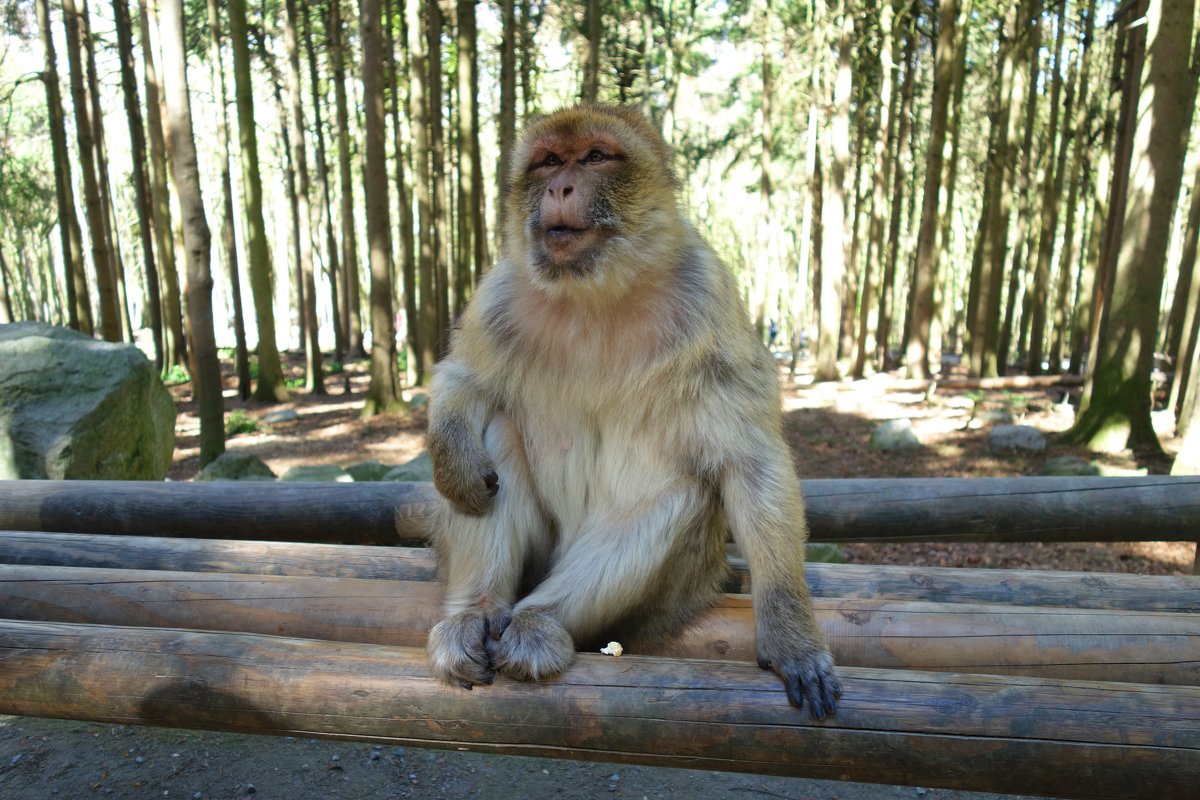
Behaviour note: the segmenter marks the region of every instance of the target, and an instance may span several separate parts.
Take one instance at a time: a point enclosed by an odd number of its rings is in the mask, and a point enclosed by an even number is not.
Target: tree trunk
[[[909,137],[911,122],[911,109],[915,82],[916,20],[914,16],[918,10],[915,1],[911,10],[904,12],[905,43],[904,48],[904,75],[900,92],[899,125],[895,141],[892,186],[891,215],[885,260],[885,268],[881,284],[877,333],[877,361],[880,369],[888,369],[891,365],[889,346],[892,323],[892,305],[894,294],[896,269],[901,247],[900,237],[904,195],[907,180],[908,166],[903,152],[904,144]]]
[[[598,103],[600,75],[600,55],[602,31],[602,13],[600,0],[587,0],[586,11],[587,47],[581,98],[584,102],[593,103]]]
[[[75,111],[76,133],[93,264],[100,298],[101,332],[107,341],[121,341],[121,325],[104,219],[103,199],[97,176],[97,157],[91,101],[85,82],[83,59],[86,55],[85,39],[88,34],[81,11],[74,0],[63,0],[63,11],[66,34],[71,91]]]
[[[75,204],[57,67],[57,61],[50,17],[49,0],[36,0],[36,9],[44,52],[43,81],[47,98],[48,120],[53,156],[58,224],[64,270],[64,283],[67,293],[69,326],[91,336],[94,327],[82,247],[82,236],[75,210]]]
[[[850,132],[849,117],[852,85],[851,52],[853,33],[853,5],[851,0],[841,0],[840,19],[834,16],[834,4],[828,1],[825,8],[826,26],[838,25],[838,59],[829,111],[829,144],[830,152],[827,189],[823,198],[820,303],[820,322],[815,381],[838,380],[837,353],[840,333],[842,304],[841,292],[845,274],[846,219],[845,214],[845,177],[850,158]]]
[[[303,92],[300,69],[298,34],[301,25],[295,0],[285,0],[286,20],[284,28],[284,38],[288,65],[287,74],[294,132],[292,144],[292,159],[297,175],[296,207],[298,216],[298,226],[295,232],[299,242],[300,265],[303,283],[303,305],[306,365],[306,390],[315,395],[325,395],[322,358],[319,337],[313,257],[313,216],[310,198],[311,186],[307,162],[306,129],[303,107]]]
[[[416,373],[418,385],[427,386],[437,357],[437,307],[435,289],[435,250],[431,177],[430,173],[429,110],[426,98],[429,94],[429,76],[425,48],[424,23],[421,0],[411,0],[405,6],[409,43],[410,71],[411,79],[409,83],[410,118],[412,123],[414,160],[414,186],[418,209],[417,224],[419,251],[418,264],[419,320],[419,348]]]
[[[162,317],[158,273],[154,255],[151,198],[146,166],[146,142],[138,95],[133,53],[131,22],[127,0],[112,0],[117,37],[122,87],[129,130],[135,202],[143,260],[146,273],[147,305],[154,346],[156,367],[161,370],[164,363],[162,336]]]
[[[149,0],[139,0],[139,14],[146,93],[147,129],[149,145],[149,172],[157,262],[161,284],[157,289],[162,297],[164,352],[164,371],[176,365],[183,366],[187,361],[175,252],[175,242],[168,185],[164,128],[161,114],[162,104],[158,65],[159,56],[157,19]]]
[[[1166,408],[1175,412],[1177,435],[1186,431],[1191,423],[1192,415],[1183,413],[1185,404],[1190,408],[1194,408],[1194,397],[1191,392],[1192,382],[1191,377],[1200,331],[1200,282],[1194,274],[1186,289],[1181,286],[1176,290],[1178,294],[1183,294],[1184,313],[1178,327],[1179,340],[1171,352],[1174,358],[1175,372]],[[1200,173],[1198,171],[1192,193],[1179,267],[1181,275],[1184,271],[1193,272],[1200,238]]]
[[[498,118],[498,135],[499,166],[497,170],[497,209],[504,201],[504,189],[507,179],[507,172],[511,167],[511,153],[516,133],[516,94],[517,74],[516,51],[518,34],[514,0],[501,0],[501,13],[502,31],[500,69],[500,106]],[[504,226],[497,219],[496,234],[499,244]]]
[[[1075,263],[1075,228],[1080,215],[1077,206],[1082,182],[1088,136],[1091,64],[1094,58],[1093,47],[1096,7],[1096,0],[1089,0],[1083,11],[1084,18],[1081,22],[1080,61],[1077,93],[1073,110],[1074,118],[1065,128],[1064,150],[1068,141],[1073,140],[1075,144],[1067,180],[1068,194],[1062,248],[1060,255],[1058,291],[1052,323],[1053,335],[1049,358],[1052,373],[1060,373],[1068,342],[1066,338],[1070,328],[1078,323],[1072,317],[1072,275],[1084,267]]]
[[[875,264],[883,250],[883,231],[885,223],[886,199],[890,186],[891,171],[885,167],[894,121],[892,110],[892,58],[895,29],[892,0],[882,0],[880,7],[880,45],[878,63],[879,87],[877,108],[879,116],[874,145],[875,165],[872,193],[867,253],[863,275],[859,316],[859,330],[852,376],[857,379],[864,378],[867,356],[876,348],[870,338],[877,326],[878,308],[873,310],[874,290],[872,279]]]
[[[310,13],[311,7],[306,4],[303,14],[304,29],[303,33],[312,94],[316,143],[317,175],[320,194],[318,216],[323,218],[326,244],[325,265],[331,296],[331,307],[334,324],[335,344],[335,356],[340,362],[347,354],[346,330],[340,303],[339,276],[341,272],[337,240],[332,217],[329,169],[325,140],[324,125],[322,115],[322,95],[319,82],[319,74]]]
[[[370,301],[372,332],[370,383],[363,412],[364,416],[401,411],[405,405],[401,397],[397,369],[396,346],[392,299],[388,181],[386,161],[386,125],[383,75],[379,65],[383,64],[382,10],[381,0],[363,0],[361,22],[363,95],[365,110],[366,163],[364,186],[371,279]]]
[[[934,315],[934,291],[937,280],[938,217],[950,100],[953,86],[955,57],[957,51],[956,30],[959,0],[943,0],[939,4],[939,24],[935,63],[935,71],[922,212],[918,238],[917,260],[914,274],[912,330],[906,354],[906,371],[909,378],[931,378],[929,358],[931,329]]]
[[[258,380],[254,395],[259,401],[278,402],[288,398],[276,342],[271,265],[263,213],[261,173],[259,166],[253,92],[245,0],[229,0],[230,38],[234,60],[234,73],[238,114],[244,212],[246,219],[245,239],[249,258],[249,272],[256,313],[258,336]]]
[[[171,139],[171,150],[182,218],[186,264],[186,289],[190,360],[193,393],[196,399],[200,421],[200,462],[206,464],[224,452],[223,404],[220,368],[217,356],[212,315],[212,294],[213,282],[209,267],[210,253],[210,233],[205,216],[194,140],[186,71],[184,25],[182,0],[162,0],[162,12],[164,41],[163,58],[167,89],[166,98]]]
[[[240,284],[238,253],[235,240],[235,222],[228,138],[228,121],[224,66],[221,51],[221,32],[216,0],[207,0],[207,11],[210,39],[210,58],[215,94],[220,106],[220,114],[217,120],[218,151],[221,167],[222,205],[222,251],[227,270],[234,314],[234,328],[236,347],[236,371],[238,378],[238,396],[243,401],[250,399],[252,388]]]
[[[460,315],[469,298],[476,271],[482,270],[483,264],[477,260],[476,239],[482,239],[483,232],[477,229],[479,197],[475,194],[477,170],[479,166],[478,137],[475,125],[477,116],[476,37],[475,0],[457,0],[458,30],[457,42],[458,142],[459,169],[458,174],[458,247],[455,278],[454,318]]]
[[[346,329],[344,333],[351,358],[364,356],[360,303],[359,262],[354,212],[355,206],[351,168],[349,118],[344,61],[343,25],[340,12],[340,0],[329,0],[330,16],[328,24],[329,48],[332,67],[335,96],[340,190],[341,199],[340,212],[342,235],[342,283],[340,297],[343,305],[342,316]]]
[[[1041,374],[1043,356],[1045,352],[1045,331],[1048,307],[1051,263],[1055,249],[1060,200],[1064,178],[1063,154],[1067,144],[1066,138],[1059,144],[1058,133],[1063,64],[1062,59],[1065,36],[1066,8],[1065,4],[1058,10],[1055,53],[1051,75],[1051,91],[1048,129],[1044,141],[1048,151],[1044,159],[1045,166],[1041,188],[1042,202],[1037,258],[1034,273],[1026,372],[1031,375]],[[1073,88],[1068,90],[1068,97],[1073,93]],[[1068,102],[1067,115],[1071,111]]]
[[[449,343],[450,313],[450,262],[447,255],[449,241],[445,182],[445,153],[441,110],[443,106],[443,76],[441,58],[441,43],[443,27],[442,12],[438,0],[425,0],[426,16],[425,20],[426,52],[428,75],[428,142],[429,146],[432,206],[431,217],[433,228],[433,271],[435,284],[436,330],[431,343],[438,359],[442,358]]]
[[[1145,78],[1134,83],[1142,86],[1137,102],[1136,127],[1133,132],[1131,170],[1140,179],[1130,183],[1120,231],[1116,267],[1097,350],[1098,356],[1084,405],[1067,437],[1094,450],[1112,451],[1126,448],[1162,452],[1151,422],[1151,376],[1159,304],[1172,222],[1182,177],[1182,169],[1196,93],[1196,75],[1191,64],[1194,0],[1149,0]]]
[[[397,165],[395,178],[400,229],[401,252],[398,266],[403,285],[403,304],[405,316],[405,334],[402,340],[405,344],[407,370],[415,376],[420,346],[420,326],[416,292],[416,251],[412,191],[409,179],[411,172],[411,127],[406,133],[404,123],[408,116],[406,112],[409,99],[400,92],[397,72],[409,73],[407,32],[403,14],[404,2],[395,3],[391,0],[384,0],[386,20],[384,42],[388,52],[386,59],[393,121],[395,158]],[[393,20],[399,20],[399,28],[403,41],[399,43],[402,53],[401,62],[397,64],[395,54],[396,43],[393,31],[397,26]]]
[[[125,273],[120,238],[116,223],[117,215],[114,199],[115,194],[110,175],[104,126],[104,117],[100,94],[100,81],[96,64],[94,36],[91,29],[90,16],[86,0],[80,0],[79,7],[86,60],[86,73],[89,98],[92,112],[91,120],[96,159],[98,187],[100,191],[104,233],[112,275],[112,282],[120,341],[132,341],[132,328],[129,316],[125,282]]]

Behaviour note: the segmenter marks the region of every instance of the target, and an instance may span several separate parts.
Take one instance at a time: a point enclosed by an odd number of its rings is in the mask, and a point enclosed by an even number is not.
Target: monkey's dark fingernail
[[[762,669],[771,669],[771,662],[766,657],[759,656],[757,659],[758,666]]]
[[[495,496],[498,492],[499,485],[497,473],[493,470],[485,474],[484,477],[485,486],[490,494],[490,495]]]
[[[460,687],[469,691],[472,690],[472,684],[468,681],[460,681]]]

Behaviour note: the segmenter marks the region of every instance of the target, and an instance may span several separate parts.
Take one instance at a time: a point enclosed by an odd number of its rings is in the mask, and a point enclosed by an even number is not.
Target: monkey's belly
[[[562,541],[569,541],[589,524],[615,516],[636,515],[640,509],[648,509],[667,492],[674,492],[695,480],[681,474],[671,458],[651,435],[624,427],[597,428],[580,421],[577,425],[548,426],[544,424],[526,427],[523,432],[535,491],[545,508],[554,517]],[[691,486],[684,501],[702,505],[699,487]]]

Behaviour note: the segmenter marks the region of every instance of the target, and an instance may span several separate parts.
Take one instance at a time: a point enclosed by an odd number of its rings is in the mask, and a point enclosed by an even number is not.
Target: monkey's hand
[[[438,491],[460,511],[472,515],[481,515],[489,508],[499,489],[499,479],[493,462],[485,450],[479,436],[460,420],[446,420],[429,431],[427,442],[433,463],[433,479]]]
[[[429,666],[433,676],[451,685],[469,689],[476,685],[491,685],[495,675],[490,652],[507,621],[507,614],[491,613],[483,608],[472,607],[447,617],[430,631],[426,647]]]
[[[772,670],[783,680],[790,704],[801,709],[807,701],[811,716],[819,720],[836,711],[836,701],[842,694],[841,682],[836,674],[832,656],[822,640],[810,613],[798,617],[780,618],[769,613],[759,619],[757,630],[757,659],[760,667]]]

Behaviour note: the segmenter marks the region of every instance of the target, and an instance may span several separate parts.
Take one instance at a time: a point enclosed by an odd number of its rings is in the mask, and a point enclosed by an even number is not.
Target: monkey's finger
[[[803,708],[805,700],[805,691],[799,673],[794,672],[781,675],[783,680],[790,704],[799,709]]]
[[[758,666],[762,669],[766,670],[772,668],[772,664],[769,658],[762,655],[758,655],[757,660]]]
[[[485,472],[484,479],[485,486],[490,496],[494,496],[498,493],[499,485],[498,475],[494,469]]]
[[[837,698],[842,697],[842,687],[840,681],[834,676],[826,676],[821,682],[822,701],[831,714],[836,712],[837,704]]]
[[[486,633],[492,639],[499,640],[511,622],[512,618],[511,614],[507,613],[503,613],[494,617],[490,617],[485,621]]]

